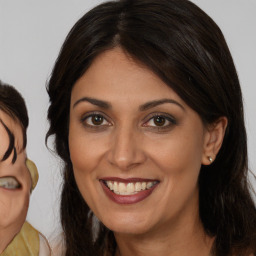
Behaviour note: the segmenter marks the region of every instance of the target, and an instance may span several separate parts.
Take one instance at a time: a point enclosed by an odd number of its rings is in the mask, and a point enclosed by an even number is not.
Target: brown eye
[[[153,121],[156,126],[164,126],[166,122],[166,118],[165,118],[161,116],[157,116],[153,118]]]
[[[149,127],[153,128],[151,129],[156,128],[158,132],[159,130],[160,129],[165,129],[165,130],[170,128],[171,129],[175,124],[176,126],[177,122],[175,118],[168,114],[162,113],[164,114],[152,114],[150,119],[145,123],[142,125],[145,127]]]
[[[98,127],[108,126],[112,124],[110,123],[109,123],[103,115],[95,113],[96,114],[91,114],[81,119],[82,123],[87,126],[91,127],[95,127],[100,126]]]
[[[103,116],[99,115],[95,115],[91,117],[91,121],[93,124],[94,125],[99,125],[103,124],[104,119]]]

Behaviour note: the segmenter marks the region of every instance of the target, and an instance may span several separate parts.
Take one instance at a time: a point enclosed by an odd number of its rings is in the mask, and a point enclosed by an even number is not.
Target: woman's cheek
[[[80,133],[75,134],[75,131],[71,130],[69,138],[69,146],[71,161],[73,165],[74,171],[78,173],[83,172],[87,173],[93,171],[96,167],[101,161],[107,149],[106,142],[106,136],[103,136],[89,133],[85,135],[79,134]]]

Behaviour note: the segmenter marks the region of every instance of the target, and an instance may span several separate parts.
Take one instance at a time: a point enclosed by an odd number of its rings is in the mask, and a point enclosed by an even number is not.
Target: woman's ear
[[[228,125],[228,121],[226,117],[220,117],[218,120],[211,124],[206,127],[206,132],[204,138],[204,149],[202,157],[202,164],[205,165],[210,165],[215,159],[222,145],[227,125]]]

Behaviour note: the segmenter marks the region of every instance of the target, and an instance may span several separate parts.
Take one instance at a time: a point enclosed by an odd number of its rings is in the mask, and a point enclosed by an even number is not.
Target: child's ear
[[[202,157],[202,164],[204,165],[208,165],[212,163],[215,159],[221,147],[224,137],[227,125],[228,125],[228,121],[226,117],[220,117],[218,120],[211,124],[207,126],[205,135],[204,140],[204,149]]]
[[[39,177],[38,171],[36,166],[34,162],[28,159],[26,161],[26,165],[30,173],[31,177],[32,184],[31,191],[32,193],[32,190],[36,187]]]

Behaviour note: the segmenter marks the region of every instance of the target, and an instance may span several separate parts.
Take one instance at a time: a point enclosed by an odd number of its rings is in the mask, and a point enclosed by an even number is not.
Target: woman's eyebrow
[[[12,163],[14,163],[15,162],[17,158],[17,154],[16,149],[14,145],[15,141],[14,136],[13,134],[2,120],[0,117],[0,123],[2,124],[6,131],[8,135],[9,139],[9,144],[8,148],[3,157],[0,161],[4,161],[9,157],[13,150],[14,150],[14,154],[13,156]]]
[[[79,103],[84,102],[88,102],[92,104],[100,107],[106,109],[110,109],[112,107],[111,104],[105,101],[93,98],[88,97],[84,97],[78,100],[74,103],[73,108],[79,104]]]
[[[139,107],[140,112],[141,111],[144,111],[162,104],[168,103],[175,104],[185,111],[185,108],[178,102],[172,99],[159,99],[161,100],[156,100],[144,103],[144,104]],[[111,104],[105,101],[93,98],[87,97],[83,97],[75,102],[73,106],[73,108],[77,106],[79,103],[84,102],[88,102],[92,104],[100,107],[105,109],[109,109],[112,108]]]
[[[169,103],[174,104],[178,106],[184,111],[185,111],[184,105],[183,107],[179,102],[178,102],[172,99],[159,99],[161,100],[156,100],[148,102],[140,106],[139,109],[140,111],[144,111],[157,106],[162,104]]]

